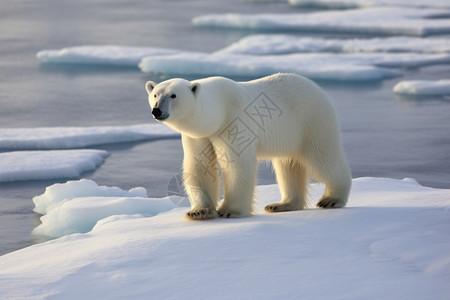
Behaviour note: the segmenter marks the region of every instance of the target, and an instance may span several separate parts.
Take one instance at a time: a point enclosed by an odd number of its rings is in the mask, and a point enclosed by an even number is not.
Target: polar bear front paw
[[[192,210],[186,213],[186,217],[193,220],[203,220],[212,219],[217,217],[217,214],[215,210],[211,208],[200,208],[202,209],[198,209]]]

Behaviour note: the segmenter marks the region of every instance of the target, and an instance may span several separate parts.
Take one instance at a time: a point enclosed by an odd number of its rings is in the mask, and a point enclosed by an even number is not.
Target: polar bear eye
[[[175,94],[174,94],[173,94],[170,96],[172,99],[177,97],[176,96]]]
[[[157,96],[155,93],[154,95],[155,99]]]

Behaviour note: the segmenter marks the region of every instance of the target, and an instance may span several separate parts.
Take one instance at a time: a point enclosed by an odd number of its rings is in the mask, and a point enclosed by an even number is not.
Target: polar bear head
[[[172,79],[156,84],[151,81],[146,82],[146,87],[149,97],[149,103],[152,110],[152,114],[155,119],[160,122],[164,122],[170,125],[171,123],[174,125],[182,121],[192,114],[192,111],[196,109],[197,97],[200,91],[200,83],[192,83],[186,80],[175,78],[177,79]]]

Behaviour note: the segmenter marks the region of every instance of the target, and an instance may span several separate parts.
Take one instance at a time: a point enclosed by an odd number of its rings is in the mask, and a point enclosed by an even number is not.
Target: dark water
[[[219,49],[250,33],[234,30],[195,28],[189,23],[192,17],[208,13],[239,12],[243,13],[286,12],[296,11],[284,3],[254,4],[242,0],[224,1],[101,1],[21,1],[5,0],[0,11],[0,128],[55,126],[81,126],[126,125],[151,122],[144,85],[147,80],[161,81],[168,78],[143,74],[136,68],[61,66],[41,66],[34,55],[40,50],[82,45],[106,45],[153,46],[210,52]],[[403,77],[375,83],[362,84],[319,82],[332,99],[340,119],[345,148],[354,176],[378,176],[396,178],[413,177],[423,185],[450,189],[450,98],[399,98],[392,93],[392,88],[399,80],[416,79],[445,79],[450,73],[450,65],[403,69]],[[111,155],[102,166],[93,172],[83,174],[83,178],[91,178],[101,185],[116,186],[126,189],[141,185],[147,188],[150,196],[166,196],[168,182],[180,172],[182,156],[180,139],[122,144],[94,147],[109,151]],[[32,197],[43,193],[45,187],[58,181],[28,181],[0,184],[0,255],[34,243],[30,233],[39,221],[33,210]],[[275,182],[268,166],[261,166],[260,184]]]

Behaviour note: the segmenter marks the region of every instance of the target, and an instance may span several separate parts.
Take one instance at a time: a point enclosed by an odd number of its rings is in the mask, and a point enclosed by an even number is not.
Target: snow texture
[[[10,129],[4,128],[0,129],[0,149],[5,150],[34,150],[63,149],[78,148],[104,144],[128,142],[133,142],[147,140],[171,138],[179,138],[180,134],[161,124],[142,124],[140,125],[109,127],[58,127],[36,128],[16,128]]]
[[[82,172],[94,170],[98,166],[103,163],[105,158],[109,155],[108,152],[100,150],[54,150],[52,151],[20,151],[0,153],[0,182],[4,182],[30,180],[40,180],[62,178],[78,178]]]
[[[367,53],[380,52],[405,52],[428,53],[450,53],[450,43],[448,39],[436,39],[413,37],[394,37],[382,38],[360,39],[329,39],[310,37],[300,37],[291,35],[275,34],[261,34],[248,36],[240,40],[217,52],[221,54],[241,54],[258,55],[281,54],[312,52]]]
[[[445,95],[450,95],[450,80],[427,81],[423,80],[418,80],[416,81],[402,81],[395,85],[393,89],[394,93],[401,94],[410,95],[425,96],[442,95],[447,96]]]
[[[184,218],[187,208],[170,209],[166,199],[113,198],[97,196],[69,200],[62,205],[73,205],[71,213],[80,215],[90,207],[99,220],[90,233],[74,234],[16,251],[0,257],[0,299],[38,299],[47,298],[70,299],[125,299],[189,299],[206,297],[213,299],[448,299],[450,295],[450,238],[448,230],[450,217],[450,191],[423,187],[411,179],[359,178],[354,180],[348,207],[341,209],[308,209],[301,211],[273,214],[263,214],[263,206],[280,198],[277,185],[257,187],[256,216],[240,219],[218,219],[202,222],[188,221]],[[154,202],[160,213],[152,218],[138,214],[146,211],[145,201]],[[324,187],[313,184],[311,194],[316,200]],[[103,218],[101,206],[115,215]],[[61,210],[60,226],[65,223]],[[93,222],[94,218],[87,218],[82,222]]]
[[[122,66],[137,66],[141,59],[147,56],[166,54],[173,54],[179,52],[177,50],[153,47],[149,48],[124,46],[109,46],[81,46],[65,48],[58,50],[44,50],[37,53],[37,57],[42,63],[87,64]]]
[[[302,7],[311,7],[322,8],[337,9],[360,8],[380,6],[393,6],[416,7],[435,7],[450,8],[450,1],[448,0],[431,1],[417,0],[288,0],[289,4],[293,6]]]
[[[385,7],[374,7],[376,8],[358,9],[339,11],[330,11],[310,13],[278,14],[254,14],[250,15],[238,14],[217,14],[200,16],[193,19],[193,24],[197,26],[210,27],[217,27],[262,30],[286,30],[315,31],[331,33],[350,33],[373,34],[401,35],[424,36],[435,34],[441,34],[450,33],[450,19],[446,18],[439,18],[450,16],[450,10],[425,8]]]
[[[450,63],[450,54],[387,53],[357,53],[353,54],[327,53],[304,53],[281,55],[270,55],[264,56],[232,54],[221,54],[189,53],[164,56],[147,57],[140,62],[140,67],[143,72],[170,74],[193,74],[205,76],[211,75],[259,77],[279,72],[296,73],[317,80],[360,81],[379,80],[391,77],[400,76],[399,72],[381,67],[418,67],[431,64]]]

